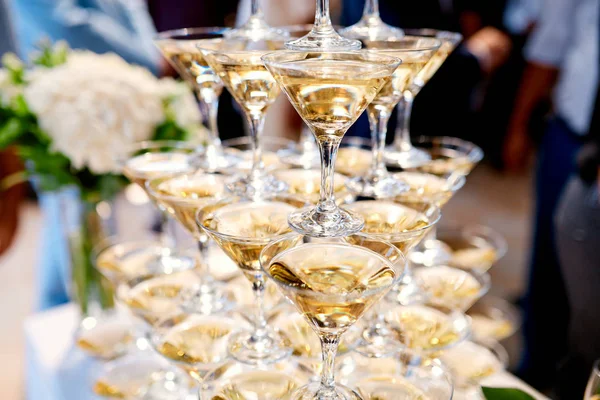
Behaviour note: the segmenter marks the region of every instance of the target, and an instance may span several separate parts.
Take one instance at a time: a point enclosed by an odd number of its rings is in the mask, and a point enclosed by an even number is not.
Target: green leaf
[[[175,140],[173,141],[186,140],[187,138],[187,131],[178,126],[173,120],[167,120],[156,128],[153,140],[157,141],[164,140]]]
[[[8,146],[12,144],[21,136],[27,132],[23,129],[23,125],[21,120],[17,118],[10,118],[0,129],[0,149],[3,149]]]
[[[518,389],[508,388],[498,388],[482,387],[483,392],[486,400],[535,400],[532,396]]]

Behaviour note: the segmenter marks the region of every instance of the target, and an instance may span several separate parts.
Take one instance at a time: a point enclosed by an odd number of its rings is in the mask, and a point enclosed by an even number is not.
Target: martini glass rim
[[[381,66],[381,68],[395,68],[400,65],[402,61],[398,58],[366,49],[347,51],[302,51],[285,49],[281,50],[268,52],[260,57],[265,64],[280,68],[299,70],[304,70],[307,68],[299,67],[294,62],[306,60],[308,55],[318,55],[322,57],[310,58],[312,60],[318,60],[325,55],[325,60],[344,61],[355,61],[359,57],[359,61],[366,62]],[[283,60],[284,57],[289,59]]]
[[[155,141],[151,140],[146,140],[129,144],[116,152],[115,158],[120,168],[126,168],[129,162],[134,158],[151,154],[165,154],[172,153],[190,156],[190,169],[194,169],[194,165],[192,157],[195,153],[201,153],[205,150],[203,145],[181,140],[159,140]]]
[[[198,34],[215,35],[221,35],[221,37],[226,33],[232,29],[228,27],[215,27],[190,27],[167,30],[159,32],[155,34],[153,40],[156,41],[186,41],[205,40],[201,38],[197,39],[190,38],[186,40],[186,36],[194,35]],[[205,38],[208,39],[214,39],[212,38]]]
[[[410,36],[414,36],[433,37],[444,40],[444,39],[449,40],[453,43],[456,44],[463,40],[464,37],[461,33],[448,30],[440,30],[432,28],[405,28],[404,31]]]
[[[403,277],[408,267],[408,261],[404,254],[395,246],[388,241],[382,240],[369,234],[358,232],[344,237],[328,238],[315,238],[320,240],[311,244],[322,245],[330,247],[359,248],[385,260],[388,266],[397,266],[392,268],[396,274],[390,284],[382,286],[361,292],[357,297],[364,298],[382,292],[397,285]],[[307,292],[307,289],[283,284],[279,280],[275,279],[269,271],[269,265],[274,257],[269,258],[265,255],[269,248],[287,240],[301,239],[305,237],[313,237],[295,232],[292,232],[272,241],[262,250],[259,258],[262,272],[278,285],[295,292]],[[384,244],[388,247],[388,251],[394,252],[397,258],[393,261],[387,257],[364,246],[348,243],[339,242],[338,240],[353,236],[357,236]],[[334,298],[340,301],[346,301],[355,297],[335,294],[325,294],[314,292],[319,296],[325,296],[328,298]],[[276,255],[280,255],[281,253],[298,246],[294,245],[282,251],[278,251]],[[400,273],[396,273],[399,264],[403,264]]]
[[[223,204],[223,207],[233,204],[239,204],[241,202],[252,204],[256,204],[272,202],[285,204],[295,208],[300,209],[310,204],[300,197],[286,194],[275,194],[256,199],[240,196],[230,196],[205,206],[196,211],[195,219],[198,226],[207,233],[212,236],[225,239],[230,242],[257,245],[267,245],[272,242],[277,241],[291,232],[286,232],[262,238],[254,238],[225,234],[205,226],[203,222],[206,216],[213,212],[210,208]],[[299,203],[299,208],[284,201],[279,200],[284,199]]]
[[[412,140],[413,145],[420,147],[419,145],[432,144],[433,146],[444,147],[443,145],[451,145],[457,147],[458,150],[464,153],[464,155],[468,157],[471,162],[478,163],[484,158],[484,152],[480,147],[474,143],[460,138],[447,136],[427,136],[423,135],[417,137]]]
[[[450,178],[451,177],[440,177],[436,175],[430,173],[418,171],[402,171],[400,172],[395,172],[390,175],[401,178],[403,174],[409,174],[420,175],[437,178],[446,181],[447,185],[446,189],[437,194],[427,195],[423,195],[422,202],[434,202],[434,200],[430,201],[426,199],[431,199],[439,197],[442,197],[449,192],[452,196],[466,184],[466,176],[462,175]],[[403,199],[403,196],[411,195],[410,191],[408,192],[399,194],[396,198]],[[440,209],[443,207],[439,207]]]
[[[395,44],[405,47],[391,48],[386,47],[382,48],[372,47],[365,47],[360,51],[370,51],[380,53],[391,53],[424,52],[429,51],[433,52],[438,50],[443,44],[440,39],[426,36],[406,36],[398,38],[390,38],[383,40],[378,40],[366,41],[369,43],[375,44],[380,43],[388,45],[391,44]],[[410,47],[410,45],[414,45],[414,47]]]
[[[419,354],[428,354],[435,353],[452,348],[465,341],[469,340],[472,336],[472,329],[470,317],[458,309],[428,301],[421,304],[409,304],[405,305],[399,304],[395,304],[393,308],[384,313],[387,322],[393,316],[398,316],[404,311],[412,309],[422,308],[443,313],[447,317],[447,322],[453,326],[458,325],[460,329],[452,330],[459,335],[453,342],[442,345],[438,345],[427,348],[418,348],[414,349],[407,346],[406,348],[400,348],[396,354],[402,354],[407,352]],[[402,324],[398,328],[403,329]]]
[[[241,55],[250,55],[258,57],[269,53],[283,51],[283,43],[287,39],[283,38],[280,40],[275,39],[252,41],[253,44],[260,43],[268,43],[269,47],[265,48],[245,48],[241,49],[233,48],[232,49],[215,47],[208,47],[204,44],[217,43],[222,43],[231,44],[236,43],[245,44],[249,42],[241,39],[228,39],[222,37],[218,38],[199,39],[195,45],[204,55],[211,54],[230,56]],[[281,46],[276,45],[281,41]]]
[[[390,238],[408,238],[424,231],[428,230],[437,224],[440,220],[442,215],[440,207],[435,204],[435,202],[427,201],[402,202],[396,201],[393,199],[378,199],[360,200],[347,205],[345,207],[356,212],[356,211],[352,206],[356,204],[375,203],[387,203],[391,205],[402,206],[413,209],[410,204],[419,204],[426,205],[427,207],[423,213],[431,212],[434,218],[428,219],[428,224],[419,228],[407,231],[386,233],[378,233],[366,232],[366,234],[375,238],[379,238],[385,241],[390,241]]]
[[[199,172],[190,172],[186,173],[180,174],[174,176],[160,177],[149,180],[145,182],[146,189],[151,196],[161,201],[168,201],[173,203],[191,206],[196,205],[198,202],[207,200],[207,198],[182,197],[175,195],[162,193],[158,191],[158,188],[161,184],[172,180],[183,179],[189,180],[198,177],[213,177],[222,181],[218,183],[223,184],[223,191],[214,195],[214,199],[211,203],[216,202],[223,198],[226,191],[225,184],[227,180],[227,176],[219,173]]]
[[[287,149],[295,147],[296,142],[289,139],[284,138],[277,136],[273,136],[265,135],[261,144],[261,147],[265,150],[269,151],[269,147],[275,147],[283,149]],[[228,139],[222,141],[223,148],[229,148],[236,149],[236,147],[247,146],[251,146],[251,138],[248,136],[242,136],[234,138]]]
[[[517,307],[508,301],[498,296],[488,294],[479,299],[466,313],[466,315],[473,319],[473,315],[481,315],[488,316],[488,312],[493,309],[499,311],[512,325],[510,333],[500,338],[494,338],[494,340],[501,341],[514,335],[521,327],[523,323],[522,318]]]

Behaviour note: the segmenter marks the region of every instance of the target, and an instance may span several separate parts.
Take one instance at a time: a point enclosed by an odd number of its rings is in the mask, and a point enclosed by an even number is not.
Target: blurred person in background
[[[556,390],[560,399],[578,399],[583,397],[589,373],[592,369],[594,361],[600,357],[600,312],[597,306],[600,302],[600,258],[597,253],[600,246],[600,96],[597,94],[593,118],[589,129],[588,140],[578,157],[579,173],[569,181],[559,204],[555,221],[557,248],[569,302],[570,321],[568,327],[568,344],[566,357],[560,364]]]
[[[156,32],[144,0],[115,0],[111,1],[97,0],[12,0],[20,54],[25,61],[43,38],[48,38],[52,41],[65,40],[73,49],[84,49],[99,53],[114,52],[129,62],[146,67],[157,75],[162,72],[166,65],[152,41]]]
[[[525,354],[519,374],[531,384],[543,390],[552,387],[555,381],[557,365],[567,352],[568,307],[564,281],[559,264],[555,241],[554,219],[559,199],[570,176],[576,172],[576,155],[582,146],[589,130],[598,79],[599,55],[599,0],[544,0],[542,11],[525,49],[525,54],[528,64],[524,73],[504,146],[504,161],[507,169],[517,171],[525,167],[533,148],[532,141],[528,133],[529,123],[537,106],[551,96],[553,105],[553,114],[547,125],[538,150],[534,231],[529,281],[525,303],[524,331],[525,335]]]
[[[414,100],[413,112],[411,119],[411,135],[416,136],[420,135],[441,136],[457,136],[479,143],[482,137],[472,122],[475,109],[474,99],[477,87],[500,66],[504,64],[510,52],[511,46],[509,37],[489,23],[493,18],[481,16],[466,0],[425,0],[417,2],[412,1],[380,0],[380,13],[383,20],[390,25],[408,29],[430,28],[464,33],[466,39],[447,60]],[[360,19],[365,4],[365,0],[343,0],[342,25],[352,25]],[[354,135],[368,136],[369,128],[367,118],[362,116],[351,130]],[[394,132],[396,117],[389,118],[391,123],[389,132]],[[481,8],[488,11],[491,3],[485,2],[486,6]],[[388,134],[388,141],[393,141],[393,134]],[[502,9],[495,5],[493,9]]]
[[[24,193],[23,185],[19,185],[8,188],[9,180],[22,170],[22,166],[17,156],[10,150],[0,151],[0,256],[9,248],[13,241],[17,231],[19,216],[19,209]],[[0,56],[8,52],[16,52],[16,47],[12,26],[11,17],[8,0],[0,0]]]

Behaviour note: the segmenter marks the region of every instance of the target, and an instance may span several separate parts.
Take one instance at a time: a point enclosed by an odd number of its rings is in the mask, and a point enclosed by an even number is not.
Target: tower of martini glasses
[[[193,28],[159,33],[155,43],[195,92],[211,135],[202,148],[178,142],[142,143],[118,153],[125,175],[144,190],[164,216],[178,221],[198,243],[197,249],[175,249],[168,235],[157,241],[128,241],[113,243],[98,253],[95,266],[115,285],[116,310],[93,317],[95,323],[82,323],[76,337],[79,348],[107,362],[92,376],[92,389],[99,397],[124,399],[301,400],[438,400],[483,398],[479,381],[505,368],[506,356],[498,341],[514,333],[518,322],[511,307],[497,299],[483,298],[491,284],[487,270],[506,252],[504,240],[489,228],[477,226],[436,228],[445,206],[484,155],[476,145],[452,137],[422,137],[411,142],[408,124],[412,100],[462,39],[456,33],[428,30],[406,32],[384,24],[379,17],[377,0],[368,0],[362,21],[338,34],[331,25],[328,0],[318,0],[314,27],[270,27],[265,23],[258,1],[253,1],[251,19],[240,28]],[[311,132],[298,143],[262,136],[267,109],[283,91]],[[221,143],[216,122],[219,94],[227,88],[248,120],[249,137]],[[369,114],[371,141],[343,137],[363,111]],[[385,148],[388,120],[396,105],[402,104],[403,122],[391,148]]]

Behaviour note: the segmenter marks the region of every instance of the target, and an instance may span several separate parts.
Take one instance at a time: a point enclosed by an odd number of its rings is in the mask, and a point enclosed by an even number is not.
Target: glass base
[[[189,270],[195,268],[197,265],[197,260],[193,257],[185,254],[181,254],[176,250],[165,247],[162,255],[157,254],[156,258],[147,261],[147,271],[153,275],[165,275]]]
[[[210,315],[222,313],[232,310],[236,306],[235,298],[232,293],[226,290],[224,285],[214,281],[209,283],[204,283],[190,288],[184,291],[181,295],[181,302],[180,307],[184,312],[192,314]]]
[[[391,331],[384,326],[374,326],[366,329],[363,333],[362,338],[354,349],[358,353],[370,358],[380,358],[393,356],[403,349],[405,345],[393,335]]]
[[[364,227],[364,219],[357,214],[338,208],[328,212],[321,212],[317,206],[313,208],[305,208],[294,212],[289,215],[288,221],[292,229],[301,234],[314,237],[342,237],[357,233]]]
[[[233,359],[239,362],[250,365],[261,365],[275,363],[284,359],[290,356],[292,351],[286,338],[275,332],[267,330],[265,335],[259,338],[253,337],[253,332],[247,331],[238,332],[230,337],[228,347],[229,353]]]
[[[405,182],[390,175],[384,176],[369,175],[371,176],[359,177],[355,177],[348,181],[346,185],[349,191],[355,195],[364,197],[383,198],[389,198],[397,196],[404,192],[408,191],[410,188]]]
[[[263,195],[271,195],[286,192],[288,188],[287,184],[277,179],[270,175],[262,175],[259,177],[252,177],[248,176],[235,178],[227,184],[227,189],[235,195],[243,197],[251,197]]]
[[[362,19],[357,23],[341,31],[341,34],[345,37],[355,39],[365,39],[379,41],[388,40],[394,38],[400,38],[406,35],[402,29],[393,27],[385,23],[379,18],[368,17]]]
[[[431,155],[426,151],[413,147],[407,151],[400,151],[393,145],[386,147],[384,153],[384,159],[387,165],[391,167],[398,167],[404,169],[409,169],[419,167],[424,165],[431,161]]]
[[[320,166],[321,161],[320,154],[318,150],[306,152],[301,148],[297,149],[286,149],[278,151],[277,154],[281,161],[285,164],[306,169],[317,168]]]
[[[321,33],[313,29],[309,34],[299,39],[286,42],[285,47],[290,50],[301,51],[344,51],[357,50],[361,49],[362,45],[360,41],[347,39],[342,37],[333,30],[329,30],[325,33]]]
[[[354,391],[348,387],[336,384],[334,388],[328,388],[322,387],[320,382],[314,382],[300,388],[291,395],[290,400],[363,400],[363,398]]]

